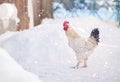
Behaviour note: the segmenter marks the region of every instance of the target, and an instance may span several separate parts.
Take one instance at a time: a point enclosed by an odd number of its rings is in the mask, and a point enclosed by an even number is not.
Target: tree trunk
[[[28,16],[28,0],[13,0],[12,4],[13,3],[15,3],[16,6],[18,10],[18,16],[20,20],[20,22],[17,28],[18,32],[20,30],[28,29],[29,27],[29,22],[30,20]]]
[[[33,10],[34,14],[33,12],[34,16],[33,15],[34,19],[34,26],[39,25],[41,22],[41,18],[40,14],[41,16],[41,11],[40,0],[33,0]]]
[[[40,24],[42,20],[42,19],[47,18],[53,18],[53,9],[52,4],[53,0],[33,0],[33,4],[34,18],[34,26],[36,26]]]
[[[53,9],[52,4],[53,0],[41,0],[42,4],[41,3],[42,7],[42,10],[41,8],[42,12],[42,19],[47,17],[48,18],[53,18]]]

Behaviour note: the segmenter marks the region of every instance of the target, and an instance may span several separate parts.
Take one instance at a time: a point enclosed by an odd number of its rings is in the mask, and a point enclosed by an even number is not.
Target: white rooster
[[[84,67],[83,65],[84,68],[87,67],[87,63],[88,57],[91,53],[92,54],[93,51],[96,46],[98,45],[99,41],[99,32],[98,28],[93,29],[88,39],[87,40],[83,38],[75,32],[75,30],[70,26],[68,21],[66,21],[63,23],[63,27],[65,28],[63,28],[67,37],[68,41],[68,45],[75,51],[77,60],[78,61],[76,66],[75,67],[75,68],[79,68],[79,64],[83,61],[84,61]]]

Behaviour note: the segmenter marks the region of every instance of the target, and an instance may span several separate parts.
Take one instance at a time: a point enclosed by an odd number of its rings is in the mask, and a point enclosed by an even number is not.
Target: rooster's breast
[[[83,50],[85,46],[85,39],[81,38],[78,38],[74,39],[76,38],[71,38],[69,37],[68,39],[68,43],[71,48],[76,52],[80,52],[82,48]]]

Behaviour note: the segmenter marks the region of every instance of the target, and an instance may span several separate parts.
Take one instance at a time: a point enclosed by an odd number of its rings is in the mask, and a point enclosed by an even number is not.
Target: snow
[[[2,10],[2,12],[0,14],[0,18],[7,18],[8,16],[8,18],[12,16],[14,14],[12,13],[16,11],[14,10],[13,6],[15,6],[7,3],[2,4],[0,6],[0,10]],[[9,12],[9,13],[8,14],[8,12]]]
[[[4,33],[5,31],[10,30],[14,31],[16,28],[16,27],[20,21],[18,17],[17,16],[17,9],[14,4],[6,3],[2,3],[4,4],[0,4],[0,11],[1,9],[0,16],[0,34]]]
[[[33,74],[29,72],[24,70],[14,59],[10,57],[10,56],[4,49],[0,48],[0,82],[43,82],[41,81],[40,81],[38,77]]]
[[[36,27],[31,29],[18,32],[7,32],[1,36],[0,37],[0,47],[6,50],[14,60],[21,66],[26,70],[30,72],[35,74],[37,76],[44,82],[119,82],[120,80],[120,54],[120,50],[119,52],[120,46],[120,29],[111,24],[103,22],[96,18],[87,16],[89,17],[65,18],[67,19],[45,19],[42,23],[42,24]],[[68,46],[67,42],[67,38],[63,30],[63,28],[62,24],[64,20],[68,20],[76,31],[79,34],[83,37],[86,38],[88,37],[92,29],[98,27],[100,31],[100,41],[99,45],[95,50],[93,54],[89,57],[88,62],[88,68],[73,69],[72,67],[76,65],[76,59],[74,51]],[[2,60],[0,64],[4,63]],[[6,68],[6,70],[11,70],[7,68]],[[22,72],[18,72],[17,74],[21,73]],[[29,82],[31,81],[27,81],[25,82]],[[6,61],[8,61],[7,58]],[[1,64],[0,67],[2,67]]]
[[[6,3],[4,3],[0,5],[0,10],[3,12],[0,12],[0,19],[5,20],[11,19],[15,19],[16,20],[16,24],[20,21],[18,17],[17,16],[17,9],[14,4]]]

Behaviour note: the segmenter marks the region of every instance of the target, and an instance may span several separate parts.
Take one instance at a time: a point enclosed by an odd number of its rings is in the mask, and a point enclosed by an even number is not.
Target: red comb
[[[63,26],[66,26],[64,25],[69,24],[69,22],[68,21],[64,21]]]

